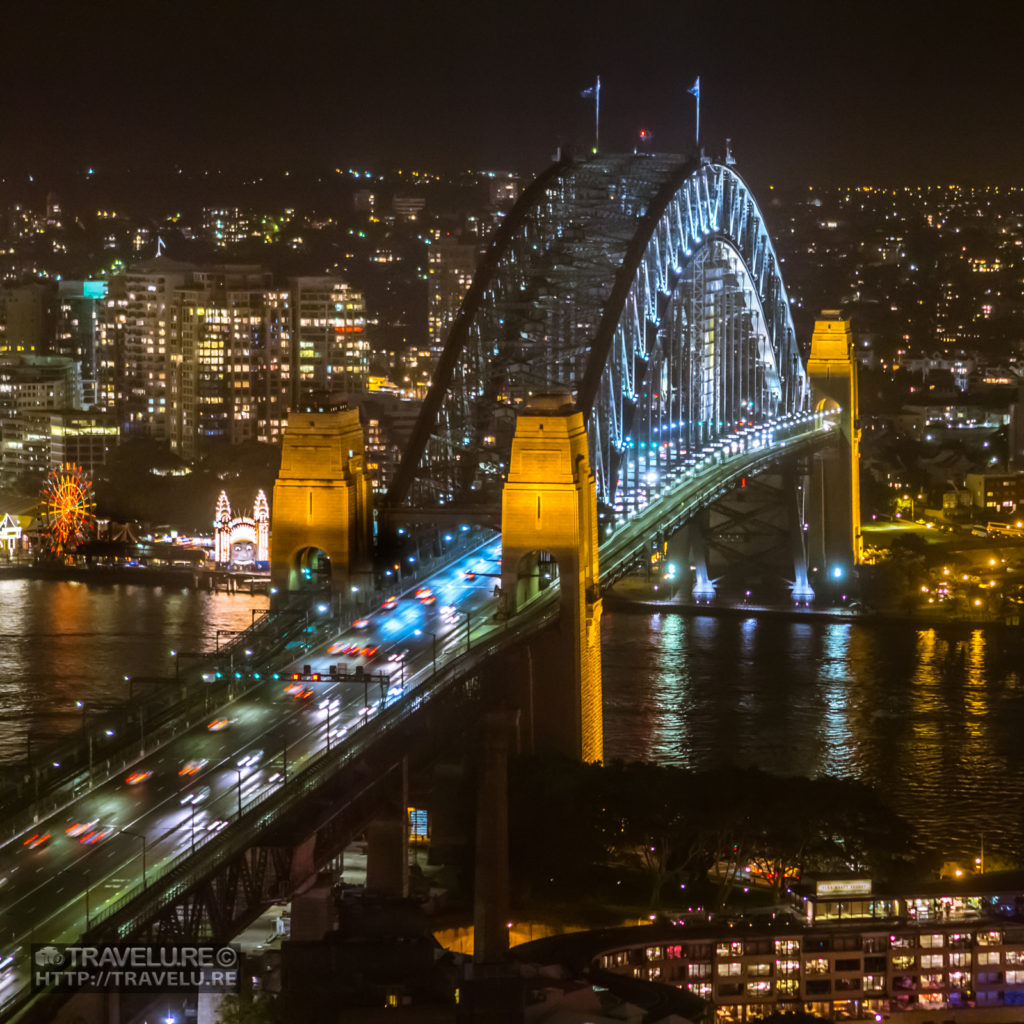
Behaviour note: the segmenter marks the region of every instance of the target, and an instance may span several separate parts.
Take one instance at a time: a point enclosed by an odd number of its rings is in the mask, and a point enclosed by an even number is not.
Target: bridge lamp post
[[[142,841],[142,871],[143,887],[147,888],[146,865],[146,858],[147,840],[144,834],[135,832],[127,829],[121,828],[120,832]]]
[[[432,637],[432,651],[433,673],[436,677],[437,671],[437,634],[431,631],[426,631],[419,629],[414,630],[414,635],[420,636],[425,632]]]
[[[237,778],[237,799],[238,815],[241,819],[242,811],[242,798],[241,785],[243,770],[243,768],[235,767],[232,769],[236,772]]]

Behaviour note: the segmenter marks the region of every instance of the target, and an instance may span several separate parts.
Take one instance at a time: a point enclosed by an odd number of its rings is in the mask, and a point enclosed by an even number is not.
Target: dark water
[[[987,862],[994,868],[999,855],[1024,863],[1024,654],[1002,649],[996,636],[968,629],[948,634],[910,626],[613,613],[604,616],[605,757],[650,760],[698,769],[729,762],[783,774],[852,776],[878,786],[934,847],[949,855],[976,855],[984,831]],[[21,580],[0,582],[0,764],[24,757],[26,730],[37,736],[69,731],[81,723],[75,700],[119,700],[125,692],[124,675],[172,675],[175,667],[169,652],[213,649],[217,629],[238,630],[252,622],[252,608],[265,609],[267,598],[136,586],[106,586]]]
[[[640,759],[698,769],[729,763],[785,774],[851,776],[877,786],[933,847],[949,856],[977,856],[983,832],[987,862],[994,870],[1000,857],[1024,862],[1024,693],[1022,648],[1003,650],[996,635],[969,629],[947,633],[900,624],[879,625],[616,613],[602,618],[606,758]]]
[[[103,701],[121,700],[127,691],[124,676],[174,675],[174,661],[169,652],[213,650],[218,629],[239,630],[252,623],[252,608],[265,609],[268,600],[262,596],[216,594],[161,587],[124,585],[96,586],[72,582],[0,580],[0,764],[25,757],[27,731],[31,731],[34,743],[78,727],[82,719],[75,700]]]

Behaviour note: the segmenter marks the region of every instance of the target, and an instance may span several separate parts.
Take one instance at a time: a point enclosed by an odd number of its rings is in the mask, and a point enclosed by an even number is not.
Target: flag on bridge
[[[699,150],[700,103],[700,76],[698,76],[693,85],[687,92],[696,98],[696,119],[695,142]]]
[[[595,101],[595,138],[593,152],[596,154],[599,148],[599,128],[600,106],[600,75],[596,76],[595,85],[581,91],[581,98],[588,98],[593,97]]]

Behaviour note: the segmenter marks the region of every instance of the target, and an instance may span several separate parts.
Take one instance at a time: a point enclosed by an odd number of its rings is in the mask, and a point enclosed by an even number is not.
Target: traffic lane
[[[422,637],[424,633],[424,628],[434,627],[430,639],[430,646],[433,646],[435,635],[439,640],[445,635],[447,623],[439,616],[435,601],[433,605],[419,605],[422,610],[425,606],[431,610],[426,616],[416,615],[405,624],[407,628],[398,631],[402,640],[407,640],[417,646],[415,641],[418,636]],[[443,596],[453,596],[453,591],[460,591],[464,594],[468,591],[482,591],[482,586],[467,587],[466,583],[475,583],[475,580],[468,580],[463,574],[463,569],[456,574],[448,573],[448,579],[443,579],[441,574],[435,574],[434,581],[441,589]],[[149,799],[136,799],[141,813],[137,824],[142,824],[141,820],[147,811],[152,811],[152,800],[158,796],[168,801],[179,793],[178,787],[168,788],[166,784],[152,787],[153,790],[160,790],[154,797]],[[358,714],[352,714],[352,708],[347,709],[349,721],[330,726],[331,730],[349,729],[360,724],[366,713],[367,692],[364,690],[363,702],[358,702],[363,705]],[[177,760],[181,751],[172,752],[165,749],[155,760],[156,768],[147,770],[158,771],[162,774],[169,769],[172,760]],[[119,854],[117,847],[124,844],[119,842],[108,848],[104,856],[108,860],[116,860]],[[207,750],[207,753],[220,753],[234,745],[225,738],[222,742],[215,744],[216,750]],[[147,842],[160,843],[162,836],[153,836],[154,823],[148,822]],[[230,787],[227,783],[222,783],[221,799],[224,800]],[[427,644],[424,639],[421,649],[422,656],[426,659]],[[41,872],[44,868],[45,864],[37,864],[34,872]],[[64,892],[65,886],[54,886],[54,893],[59,889],[61,894]],[[272,724],[265,732],[270,733],[275,732],[276,726]],[[254,737],[251,733],[245,737],[245,742],[251,742]],[[326,743],[326,731],[328,727],[325,723],[324,729],[325,734],[323,739]],[[232,710],[239,711],[244,709],[236,705]],[[357,704],[354,698],[349,702],[353,707]],[[387,644],[388,649],[392,649],[396,643]],[[191,737],[182,737],[183,743],[189,738],[194,738],[195,734]],[[237,788],[238,778],[236,773],[235,782]],[[188,811],[188,817],[192,820],[192,814]],[[315,752],[316,742],[311,752]],[[123,832],[118,834],[123,837]],[[417,635],[416,629],[420,631]]]
[[[265,707],[235,706],[236,720],[246,720],[249,729],[225,731],[206,736],[198,729],[173,741],[157,756],[144,759],[138,765],[155,774],[131,787],[120,778],[107,783],[97,791],[83,798],[74,810],[72,825],[95,821],[114,834],[102,837],[96,844],[83,844],[72,836],[67,842],[58,830],[59,820],[49,821],[42,826],[51,828],[51,837],[46,846],[30,852],[39,854],[30,865],[30,874],[49,880],[67,868],[71,862],[88,857],[104,844],[103,861],[116,861],[119,853],[126,853],[125,839],[133,839],[137,853],[141,856],[141,840],[123,834],[121,830],[127,828],[144,835],[157,854],[162,835],[160,821],[151,816],[178,805],[183,787],[198,785],[203,776],[183,778],[171,770],[187,752],[195,759],[197,740],[200,752],[226,764],[233,754],[249,747],[261,733],[273,732],[279,724],[272,716],[267,720]],[[4,902],[9,909],[14,909],[26,893],[23,882]],[[50,888],[55,900],[67,888],[59,884]],[[50,908],[30,906],[34,914]],[[122,857],[121,863],[131,860],[134,853]],[[255,732],[265,721],[267,728]]]
[[[381,606],[355,622],[367,622],[368,626],[360,628],[354,625],[344,627],[308,655],[318,659],[328,659],[338,651],[329,652],[327,648],[340,647],[356,642],[364,635],[377,635],[389,640],[386,623],[403,617],[393,613],[407,610],[413,601],[425,607],[416,595],[416,590],[430,590],[434,599],[433,604],[460,603],[468,593],[474,592],[480,595],[493,597],[494,586],[500,574],[501,554],[500,540],[491,539],[403,592],[394,594],[384,604],[396,603],[392,608]],[[302,655],[289,665],[289,669],[308,663],[308,656]]]
[[[117,898],[125,887],[138,881],[141,873],[142,848],[126,856],[125,839],[138,838],[121,833],[100,859],[74,866],[64,877],[65,884],[51,887],[61,904],[49,918],[49,932],[55,934],[70,926],[73,935],[85,920],[81,916],[83,907],[92,895],[94,915],[109,901]],[[355,691],[346,698],[341,695],[337,719],[315,723],[305,729],[296,746],[300,757],[317,755],[328,741],[327,730],[336,736],[341,732],[355,728],[366,719],[365,692],[359,694],[360,686],[347,687],[338,684],[325,688],[335,693],[346,688]],[[152,844],[149,871],[158,869],[165,840],[171,839],[169,853],[173,854],[186,846],[199,844],[199,835],[208,821],[217,824],[212,806],[195,813],[179,809],[178,819],[153,840],[152,829],[158,823],[150,821],[146,840]],[[262,769],[256,769],[241,780],[242,803],[273,788],[274,784]],[[224,805],[233,793],[237,796],[239,775],[233,770],[234,783],[225,782],[219,799]],[[32,906],[33,915],[46,917],[45,908]],[[108,870],[104,877],[96,878],[97,868]],[[177,795],[177,789],[172,787],[169,798]],[[62,899],[70,893],[70,901]]]

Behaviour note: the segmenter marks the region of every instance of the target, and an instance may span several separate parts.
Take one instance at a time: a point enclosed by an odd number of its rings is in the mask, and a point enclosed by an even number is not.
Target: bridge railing
[[[600,575],[603,583],[612,582],[629,570],[639,551],[650,538],[660,532],[672,533],[698,510],[729,490],[738,476],[753,474],[768,467],[796,445],[815,443],[828,436],[835,423],[835,415],[828,413],[799,413],[769,425],[775,434],[773,444],[724,456],[720,461],[710,456],[687,470],[664,489],[655,500],[610,535],[600,546]]]
[[[296,801],[316,792],[334,774],[365,753],[384,736],[431,701],[436,700],[474,672],[508,643],[510,634],[520,638],[540,631],[557,612],[557,590],[550,590],[532,602],[513,624],[491,622],[476,629],[476,643],[470,636],[468,649],[444,651],[438,659],[438,670],[406,693],[394,699],[346,738],[309,756],[302,770],[275,789],[255,795],[242,805],[241,812],[229,826],[205,842],[197,851],[187,850],[163,864],[158,877],[164,881],[154,883],[151,871],[145,887],[139,883],[91,917],[87,938],[97,939],[110,932],[111,922],[119,939],[129,937],[213,873],[218,866],[242,854],[260,834],[281,819]]]
[[[6,786],[1,805],[4,835],[12,837],[107,780],[131,762],[160,746],[180,731],[181,723],[197,721],[207,710],[239,697],[260,683],[260,674],[233,665],[239,649],[251,645],[254,653],[268,659],[276,656],[296,629],[305,627],[302,620],[293,616],[264,613],[229,645],[208,653],[201,664],[193,666],[179,678],[161,676],[150,681],[155,688],[144,697],[106,709],[104,714],[86,717],[87,707],[83,714],[84,725],[65,740],[46,749],[44,765],[17,768],[20,778]],[[263,638],[270,627],[283,629]]]

